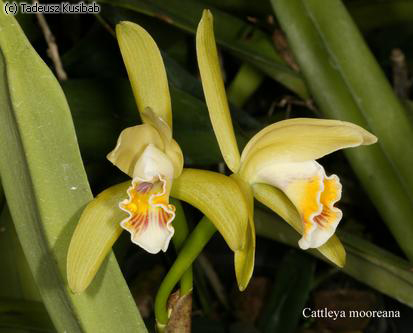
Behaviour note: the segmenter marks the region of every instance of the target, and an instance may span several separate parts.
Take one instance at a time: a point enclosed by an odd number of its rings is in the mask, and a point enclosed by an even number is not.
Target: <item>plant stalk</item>
[[[157,293],[155,301],[155,315],[158,327],[164,327],[168,321],[167,302],[170,294],[177,283],[192,264],[204,247],[215,233],[216,229],[214,225],[204,216],[189,236],[182,248],[176,260],[164,279]]]

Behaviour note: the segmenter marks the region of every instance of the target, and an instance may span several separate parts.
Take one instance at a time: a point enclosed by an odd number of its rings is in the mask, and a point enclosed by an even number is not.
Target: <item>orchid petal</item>
[[[237,281],[240,291],[245,290],[252,276],[255,262],[255,251],[256,241],[254,219],[254,198],[252,190],[248,183],[242,180],[238,175],[234,174],[230,177],[236,181],[244,196],[244,199],[247,204],[248,210],[248,226],[246,231],[244,247],[234,253],[234,263]]]
[[[172,137],[172,132],[170,128],[166,122],[161,118],[154,113],[150,108],[146,108],[144,112],[147,117],[154,126],[158,131],[164,143],[165,148],[165,152],[171,161],[174,167],[174,177],[178,177],[182,171],[184,162],[183,154],[181,148],[177,143]]]
[[[118,139],[115,149],[107,155],[108,160],[118,167],[122,171],[132,177],[133,177],[133,173],[136,163],[140,156],[146,148],[149,143],[160,149],[164,149],[164,144],[157,130],[150,125],[144,124],[127,128],[122,131]]]
[[[118,222],[123,219],[126,215],[122,210],[118,209],[118,204],[124,196],[129,183],[122,183],[109,188],[102,192],[87,205],[81,216],[70,243],[68,251],[67,264],[67,274],[69,287],[75,293],[79,293],[85,290],[90,284],[108,253],[111,251],[112,246],[123,231]]]
[[[239,168],[240,156],[233,128],[227,99],[224,84],[222,77],[215,40],[213,29],[213,18],[210,10],[204,10],[202,18],[198,26],[196,36],[196,44],[198,63],[205,97],[209,112],[210,117],[217,140],[224,159],[230,170],[237,172]]]
[[[303,233],[303,225],[301,217],[294,205],[282,191],[272,186],[265,184],[254,184],[252,187],[256,199],[268,207],[281,217],[297,231],[302,235]],[[345,250],[339,239],[334,235],[328,239],[328,241],[324,244],[316,249],[328,259],[340,267],[344,267],[346,255]]]
[[[265,128],[254,136],[247,145],[244,150],[242,156],[242,167],[240,172],[247,178],[261,165],[270,163],[289,162],[298,162],[317,159],[322,157],[337,150],[362,145],[368,145],[376,142],[377,138],[359,126],[346,122],[330,120],[314,119],[306,119],[292,119],[278,122]]]
[[[174,178],[178,177],[181,173],[183,169],[184,163],[184,159],[182,151],[180,147],[176,141],[172,139],[165,147],[165,154],[166,154],[173,165],[174,169]]]
[[[153,127],[157,129],[165,144],[171,141],[172,139],[172,130],[170,126],[166,123],[164,119],[155,113],[152,108],[148,107],[146,107],[142,113],[141,111],[141,113],[147,121],[147,123],[151,124]]]
[[[135,23],[123,21],[116,26],[116,33],[122,55],[132,87],[136,102],[142,118],[143,122],[152,124],[150,119],[145,115],[144,110],[148,107],[163,120],[172,129],[172,120],[170,96],[166,73],[163,61],[159,50],[155,42],[149,34],[141,27]]]
[[[348,127],[352,128],[358,132],[362,135],[363,144],[372,144],[376,142],[377,138],[373,135],[361,127],[352,123],[344,121],[336,120],[325,119],[309,118],[293,118],[290,119],[279,121],[268,126],[263,129],[256,134],[251,139],[245,147],[243,151],[241,161],[245,160],[246,156],[249,155],[252,148],[259,149],[265,145],[271,144],[271,140],[269,136],[264,140],[261,139],[268,134],[282,128],[295,125],[304,126],[310,126],[333,127],[339,126],[340,127]],[[260,141],[262,142],[258,145],[256,143]]]
[[[241,250],[245,244],[245,235],[248,224],[248,208],[243,195],[237,183],[231,178],[221,174],[209,171],[190,169],[184,169],[180,177],[175,179],[172,187],[171,196],[180,200],[187,202],[200,210],[215,226],[233,251]]]

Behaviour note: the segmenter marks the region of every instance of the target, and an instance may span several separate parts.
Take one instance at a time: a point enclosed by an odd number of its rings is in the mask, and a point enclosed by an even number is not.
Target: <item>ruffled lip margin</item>
[[[161,250],[166,253],[170,242],[174,234],[174,229],[172,226],[172,222],[175,217],[175,207],[170,204],[166,205],[161,203],[152,203],[157,197],[161,197],[167,194],[167,180],[160,174],[156,177],[145,178],[137,177],[133,178],[131,186],[127,189],[128,198],[124,200],[119,203],[119,208],[127,213],[128,213],[128,217],[120,222],[120,226],[131,234],[131,241],[135,244],[141,247],[151,254],[156,254]],[[152,184],[156,182],[156,178],[162,182],[162,191],[158,193],[151,194],[147,203],[154,208],[158,207],[163,209],[169,217],[166,222],[165,226],[168,232],[168,237],[165,239],[163,247],[154,249],[156,250],[148,248],[145,244],[138,240],[133,239],[135,238],[137,232],[142,232],[142,230],[138,230],[138,231],[131,229],[126,225],[131,218],[133,218],[133,213],[124,207],[128,204],[132,202],[133,198],[132,193],[137,185],[137,183],[144,182],[152,183]]]

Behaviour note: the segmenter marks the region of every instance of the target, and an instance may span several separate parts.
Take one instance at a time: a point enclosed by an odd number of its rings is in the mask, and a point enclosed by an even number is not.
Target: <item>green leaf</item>
[[[21,299],[35,301],[40,301],[42,300],[27,261],[24,255],[23,250],[19,242],[13,222],[11,218],[9,210],[5,203],[0,215],[0,265],[2,272],[0,275],[0,298]]]
[[[338,232],[338,236],[343,240],[347,255],[346,264],[342,271],[359,281],[394,299],[413,308],[413,274],[410,263],[375,245],[355,236],[342,232]],[[255,218],[257,235],[267,238],[272,239],[291,246],[297,247],[298,236],[281,218],[262,209],[255,209]],[[312,250],[309,253],[321,259],[323,259],[319,252]]]
[[[214,17],[216,30],[216,42],[226,48],[239,58],[253,65],[274,79],[280,82],[300,96],[304,98],[308,98],[308,93],[305,85],[300,75],[293,71],[281,58],[276,51],[270,36],[266,34],[252,25],[244,22],[236,17],[212,8],[212,13]],[[160,18],[169,23],[191,33],[195,33],[198,22],[201,17],[203,10],[210,6],[199,1],[181,0],[145,0],[141,1],[133,0],[99,0],[98,3],[106,3]]]
[[[300,252],[296,251],[286,254],[280,262],[273,284],[274,286],[262,311],[262,314],[258,322],[258,327],[260,328],[260,332],[267,333],[277,332],[290,333],[296,332],[298,323],[302,317],[302,311],[309,296],[313,280],[315,268],[315,260]]]
[[[9,208],[22,246],[50,317],[58,331],[79,332],[112,332],[120,330],[127,332],[146,332],[145,328],[113,255],[112,254],[89,292],[78,296],[73,295],[66,286],[66,258],[69,241],[82,209],[92,198],[80,156],[73,126],[66,100],[55,77],[29,44],[14,18],[1,11],[0,16],[0,66],[1,70],[0,85],[0,144],[0,173]]]
[[[380,143],[369,147],[363,147],[345,152],[358,177],[385,221],[388,227],[408,257],[413,261],[413,224],[409,222],[413,213],[413,175],[411,168],[413,161],[413,145],[406,145],[406,142],[413,142],[413,129],[409,122],[404,110],[394,94],[384,74],[379,67],[342,3],[338,0],[323,2],[311,0],[273,0],[272,3],[280,23],[287,35],[289,42],[316,101],[324,115],[331,118],[353,122],[369,130],[378,137]]]

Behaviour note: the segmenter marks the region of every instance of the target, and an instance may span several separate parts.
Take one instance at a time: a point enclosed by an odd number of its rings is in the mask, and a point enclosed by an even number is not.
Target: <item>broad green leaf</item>
[[[152,109],[155,114],[160,117],[172,128],[172,124],[171,103],[166,73],[162,58],[159,50],[155,42],[146,30],[138,25],[131,22],[121,22],[116,27],[116,33],[120,48],[130,81],[137,105],[143,121],[152,121],[145,114],[146,107]]]
[[[384,294],[389,296],[406,305],[413,307],[413,274],[410,263],[379,247],[358,237],[339,231],[338,233],[344,244],[347,254],[346,264],[342,269],[343,272]],[[257,235],[274,240],[296,247],[299,236],[277,216],[260,209],[255,209],[255,219]],[[308,252],[322,259],[324,258],[316,251],[313,250]]]
[[[254,197],[259,201],[268,207],[281,217],[301,235],[303,231],[303,226],[301,218],[295,207],[282,191],[272,186],[264,184],[254,184],[253,187]],[[333,263],[340,267],[344,267],[346,260],[346,253],[339,239],[334,234],[326,243],[317,249],[322,254]]]
[[[328,49],[335,58],[336,65],[341,76],[348,86],[359,109],[364,115],[370,128],[380,139],[381,146],[394,166],[396,171],[406,184],[410,197],[413,201],[413,174],[411,168],[413,161],[413,145],[403,145],[404,142],[413,142],[413,129],[401,104],[394,92],[384,73],[379,66],[344,6],[340,0],[329,1],[327,5],[321,5],[318,1],[308,0],[306,10],[316,23],[325,44],[328,45]],[[334,23],[334,32],[330,29]],[[340,31],[339,35],[335,31]],[[346,43],[346,47],[342,46]]]
[[[184,169],[180,177],[174,180],[171,192],[171,196],[188,203],[197,208],[214,224],[225,240],[230,248],[234,251],[242,249],[244,245],[245,235],[248,223],[248,208],[246,204],[242,193],[237,183],[231,178],[215,172],[193,169]]]
[[[11,218],[9,210],[5,202],[0,214],[0,238],[0,265],[2,273],[0,275],[0,298],[18,299],[22,299],[30,301],[41,301],[41,297],[28,264],[17,236],[16,231]]]
[[[213,23],[213,18],[210,11],[205,10],[197,29],[196,40],[197,57],[205,98],[213,128],[224,159],[230,170],[237,172],[239,168],[240,159],[240,155],[235,137],[223,80],[214,36]]]
[[[24,251],[46,307],[55,326],[58,331],[82,332],[113,332],[121,329],[126,332],[146,332],[145,328],[113,255],[111,255],[105,267],[88,293],[76,296],[69,291],[66,280],[66,258],[69,241],[83,207],[92,198],[80,156],[73,126],[66,100],[55,77],[29,44],[13,16],[8,16],[2,11],[0,15],[0,65],[1,69],[0,86],[0,151],[2,158],[0,162],[0,171],[4,190],[13,220]]]
[[[280,82],[300,96],[304,98],[310,97],[301,76],[288,67],[288,66],[275,50],[271,37],[256,27],[234,16],[218,10],[212,9],[215,20],[215,30],[217,43],[223,46],[234,54],[234,55],[256,67],[274,79]],[[99,0],[98,3],[105,3],[157,17],[170,24],[194,34],[203,10],[211,7],[201,1],[181,0]]]
[[[410,169],[413,162],[413,145],[406,145],[405,142],[413,142],[413,128],[409,122],[406,114],[393,92],[383,73],[376,62],[342,3],[338,0],[323,2],[311,0],[306,1],[296,0],[273,0],[272,3],[279,21],[287,36],[291,47],[316,101],[324,115],[330,118],[352,122],[365,128],[378,137],[380,143],[369,147],[363,147],[345,152],[359,179],[382,216],[388,227],[407,256],[413,261],[413,224],[409,222],[413,213],[413,174]]]

